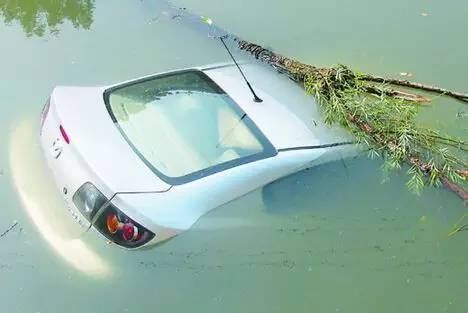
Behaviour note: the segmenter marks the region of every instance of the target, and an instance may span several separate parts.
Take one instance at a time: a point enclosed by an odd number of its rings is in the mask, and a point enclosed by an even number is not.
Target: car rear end
[[[149,192],[163,192],[169,190],[170,186],[160,181],[141,164],[136,156],[132,157],[133,153],[128,151],[125,143],[120,142],[121,138],[106,111],[102,96],[103,88],[56,87],[41,112],[40,143],[46,161],[64,201],[64,205],[72,217],[81,227],[80,235],[89,230],[94,225],[96,230],[108,240],[127,248],[136,248],[147,244],[154,239],[155,233],[149,230],[129,216],[125,208],[117,208],[112,201],[116,193]]]
[[[65,206],[73,218],[82,228],[82,232],[87,231],[91,225],[89,219],[85,218],[83,213],[73,204],[73,197],[83,183],[97,178],[91,178],[89,171],[84,161],[74,149],[69,135],[58,115],[53,93],[47,101],[41,114],[41,122],[40,137],[43,153],[58,188],[64,200]],[[103,190],[108,197],[112,196],[111,190]]]

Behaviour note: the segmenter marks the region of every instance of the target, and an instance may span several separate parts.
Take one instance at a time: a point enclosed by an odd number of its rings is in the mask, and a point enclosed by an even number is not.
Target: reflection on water
[[[0,14],[6,23],[18,22],[22,27],[27,36],[42,36],[48,33],[55,34],[59,32],[59,26],[65,21],[69,21],[74,27],[79,28],[89,29],[93,21],[94,0],[4,0],[0,0]]]
[[[78,225],[74,225],[63,206],[64,204],[57,192],[54,184],[51,180],[45,164],[42,160],[33,125],[30,121],[23,121],[17,125],[11,136],[9,148],[10,154],[10,165],[11,173],[14,184],[24,208],[40,233],[56,253],[72,266],[85,273],[94,276],[107,276],[110,272],[109,265],[95,252],[90,249],[82,239],[76,237]]]

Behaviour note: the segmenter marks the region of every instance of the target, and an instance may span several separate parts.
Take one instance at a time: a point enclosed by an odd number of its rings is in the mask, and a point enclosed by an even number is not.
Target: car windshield
[[[141,80],[111,89],[105,93],[106,104],[112,119],[132,148],[149,167],[164,180],[172,184],[178,184],[190,181],[222,170],[270,156],[275,152],[274,148],[249,118],[225,92],[202,71],[190,70]]]

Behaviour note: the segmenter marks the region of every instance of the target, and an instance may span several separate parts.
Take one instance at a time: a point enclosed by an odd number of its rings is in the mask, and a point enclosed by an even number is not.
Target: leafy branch
[[[384,171],[401,168],[405,164],[409,165],[407,187],[417,193],[425,186],[436,186],[443,185],[455,193],[465,202],[468,198],[468,194],[465,189],[468,174],[466,156],[468,143],[461,139],[443,134],[434,129],[417,124],[416,117],[421,107],[419,104],[430,101],[425,96],[395,89],[396,86],[438,93],[468,103],[468,95],[437,87],[401,80],[387,79],[377,76],[358,73],[343,65],[325,68],[321,68],[284,57],[253,43],[237,40],[238,47],[286,74],[292,79],[303,85],[307,93],[314,96],[322,111],[325,121],[328,125],[337,124],[351,132],[359,143],[370,151],[370,155],[383,157],[385,162],[383,167]]]

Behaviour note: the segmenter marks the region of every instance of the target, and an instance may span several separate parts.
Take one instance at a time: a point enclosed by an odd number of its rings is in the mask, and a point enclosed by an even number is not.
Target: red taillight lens
[[[133,241],[137,239],[138,237],[138,228],[134,225],[131,223],[127,223],[123,225],[122,230],[122,236],[124,240],[129,241]]]
[[[144,227],[127,216],[110,203],[99,216],[93,224],[100,233],[113,242],[119,245],[129,248],[135,248],[145,244],[154,238],[155,234],[148,230]]]
[[[59,128],[60,132],[62,136],[62,137],[67,144],[71,143],[70,142],[70,139],[68,135],[62,125],[60,125]]]

